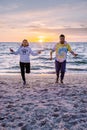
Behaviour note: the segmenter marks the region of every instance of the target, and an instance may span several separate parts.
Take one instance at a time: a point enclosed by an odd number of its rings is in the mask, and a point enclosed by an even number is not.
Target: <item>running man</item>
[[[64,75],[65,75],[66,65],[67,52],[69,51],[72,55],[76,57],[78,54],[74,53],[71,48],[69,44],[65,41],[65,37],[62,33],[59,37],[60,40],[59,43],[57,43],[51,51],[50,54],[50,60],[52,60],[52,54],[55,50],[56,54],[55,62],[56,76],[57,74],[56,83],[58,83],[59,81],[59,75],[61,71],[60,82],[62,83],[63,83]]]

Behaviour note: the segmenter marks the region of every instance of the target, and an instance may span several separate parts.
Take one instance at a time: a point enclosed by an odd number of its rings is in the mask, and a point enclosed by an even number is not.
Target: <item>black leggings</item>
[[[30,73],[30,63],[23,63],[23,62],[20,62],[21,76],[22,76],[22,79],[23,81],[26,81],[26,79],[25,79],[25,72],[27,73]],[[26,70],[26,71],[25,71]]]

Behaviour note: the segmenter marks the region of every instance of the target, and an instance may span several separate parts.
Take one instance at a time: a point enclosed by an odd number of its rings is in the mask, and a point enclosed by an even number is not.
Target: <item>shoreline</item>
[[[87,75],[87,72],[66,72],[65,75],[71,75],[75,74],[76,75],[80,74],[81,75],[85,75],[83,74]],[[54,72],[52,73],[35,73],[25,74],[28,75],[56,75],[56,73]],[[1,75],[20,75],[22,73],[18,72],[17,73],[15,72],[8,72],[10,73],[7,72],[3,73],[5,72],[1,73],[0,74]]]

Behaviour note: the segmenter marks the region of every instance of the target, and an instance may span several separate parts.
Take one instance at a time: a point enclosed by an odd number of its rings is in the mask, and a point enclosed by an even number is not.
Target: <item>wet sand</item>
[[[23,88],[20,75],[0,75],[0,130],[87,130],[87,74],[66,74],[64,82],[65,82],[63,86],[63,84],[56,84],[55,81],[55,75],[45,74],[47,75],[29,75],[27,78],[27,85]]]

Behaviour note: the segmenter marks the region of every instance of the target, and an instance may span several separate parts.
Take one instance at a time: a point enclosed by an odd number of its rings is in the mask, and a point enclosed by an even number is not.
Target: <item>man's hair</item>
[[[62,34],[58,37],[64,37],[65,39],[65,35],[63,34]]]

